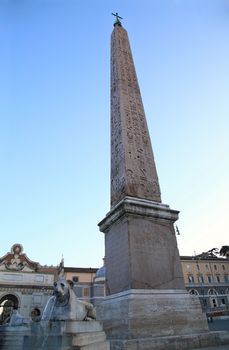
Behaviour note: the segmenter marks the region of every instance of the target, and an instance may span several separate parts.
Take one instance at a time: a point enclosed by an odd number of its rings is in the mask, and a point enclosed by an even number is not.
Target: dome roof
[[[106,270],[105,266],[103,266],[97,270],[95,278],[95,282],[104,281],[105,281],[105,278]]]

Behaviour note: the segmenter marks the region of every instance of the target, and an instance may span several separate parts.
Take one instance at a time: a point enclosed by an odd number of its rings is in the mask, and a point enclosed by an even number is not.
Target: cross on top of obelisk
[[[116,17],[116,23],[115,21],[114,26],[117,25],[122,26],[120,20],[120,19],[124,19],[120,16],[119,16],[117,12],[116,13],[112,13],[112,15]]]

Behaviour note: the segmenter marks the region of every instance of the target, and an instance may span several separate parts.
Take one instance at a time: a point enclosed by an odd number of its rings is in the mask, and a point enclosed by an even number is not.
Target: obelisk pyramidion
[[[162,204],[159,183],[139,87],[127,33],[120,21],[120,17],[116,13],[116,20],[111,38],[111,209],[104,219],[99,223],[100,230],[105,233],[105,259],[107,296],[98,312],[99,317],[104,323],[105,329],[111,341],[111,349],[119,350],[148,349],[178,349],[177,345],[180,341],[181,349],[188,349],[180,336],[185,334],[191,346],[199,333],[206,332],[208,328],[206,320],[202,314],[198,298],[190,296],[185,289],[175,234],[174,223],[178,218],[178,211],[170,209],[168,205]]]

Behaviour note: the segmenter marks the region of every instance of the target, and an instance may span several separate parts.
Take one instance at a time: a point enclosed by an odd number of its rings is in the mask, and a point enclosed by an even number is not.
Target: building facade
[[[58,269],[55,267],[42,266],[38,263],[30,260],[23,252],[23,248],[21,244],[14,244],[9,252],[0,259],[0,324],[7,322],[13,309],[17,309],[19,313],[25,317],[30,318],[32,310],[36,310],[37,315],[41,314],[46,304],[48,299],[53,294],[53,284],[57,276]]]
[[[86,268],[68,267],[64,267],[64,275],[67,281],[71,281],[73,284],[73,289],[77,297],[82,300],[85,300],[92,303],[96,306],[104,299],[105,293],[105,280],[104,271],[105,271],[104,267],[100,269],[94,268]]]
[[[0,259],[0,324],[6,322],[10,315],[13,309],[17,309],[22,316],[30,318],[32,310],[35,310],[41,315],[48,300],[53,292],[53,284],[58,279],[58,275],[60,271],[60,266],[42,266],[38,263],[30,260],[23,252],[23,248],[21,244],[14,244],[9,252]],[[207,252],[196,256],[180,256],[185,286],[189,293],[199,298],[203,312],[213,315],[229,314],[229,259],[220,258],[211,253]],[[64,276],[73,286],[74,291],[79,299],[88,301],[97,306],[102,302],[106,294],[105,268],[104,266],[99,269],[95,268],[64,267]]]
[[[209,314],[229,314],[229,259],[220,258],[208,252],[193,257],[191,256],[182,256],[181,259],[183,274],[186,287],[190,294],[196,295],[200,299],[202,310]]]
[[[13,309],[17,309],[20,314],[29,320],[31,313],[35,310],[37,315],[41,315],[48,300],[53,295],[53,284],[58,278],[62,263],[58,266],[43,266],[29,259],[23,251],[23,246],[17,243],[12,246],[10,251],[0,258],[0,324],[6,323],[9,319]],[[75,293],[79,299],[91,302],[96,306],[104,299],[105,293],[105,285],[104,268],[99,269],[95,268],[64,267],[64,275],[67,281],[71,282]]]

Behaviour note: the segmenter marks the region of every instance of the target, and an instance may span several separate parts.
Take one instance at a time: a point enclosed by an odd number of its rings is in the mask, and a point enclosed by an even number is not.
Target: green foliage
[[[219,253],[220,253],[220,255],[225,257],[228,258],[229,258],[229,246],[225,245],[226,246],[222,246]]]

